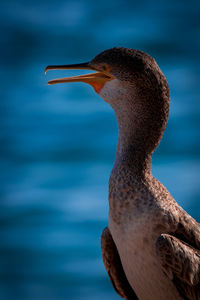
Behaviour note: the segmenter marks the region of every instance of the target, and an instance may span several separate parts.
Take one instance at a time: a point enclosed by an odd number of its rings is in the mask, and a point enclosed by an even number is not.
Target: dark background
[[[107,223],[108,205],[107,198],[109,174],[113,164],[117,137],[117,127],[114,114],[109,106],[101,100],[87,84],[71,84],[47,86],[47,79],[81,73],[66,71],[54,72],[44,75],[44,66],[51,64],[62,64],[88,61],[103,50],[115,46],[121,46],[139,49],[147,52],[155,58],[168,79],[171,90],[171,106],[169,122],[163,139],[153,158],[153,174],[168,188],[179,204],[200,222],[199,185],[200,145],[199,138],[200,120],[199,91],[200,75],[200,2],[180,0],[154,1],[90,0],[56,1],[1,0],[0,5],[0,83],[0,125],[1,153],[0,249],[0,300],[85,300],[120,299],[113,290],[103,267],[100,249],[100,233]]]

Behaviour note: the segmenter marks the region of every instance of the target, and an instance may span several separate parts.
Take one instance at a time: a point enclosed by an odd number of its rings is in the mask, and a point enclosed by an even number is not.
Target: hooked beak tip
[[[51,68],[48,66],[46,67],[45,68],[44,73],[46,76],[47,71]]]

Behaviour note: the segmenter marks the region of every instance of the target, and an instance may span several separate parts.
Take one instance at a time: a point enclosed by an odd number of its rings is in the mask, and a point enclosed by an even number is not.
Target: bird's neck
[[[144,126],[142,132],[137,128],[135,128],[134,120],[133,115],[126,112],[124,115],[120,112],[119,116],[116,112],[118,124],[118,139],[116,155],[115,160],[115,165],[122,164],[128,165],[130,167],[137,173],[143,174],[147,172],[151,172],[151,161],[152,151],[146,148],[146,144],[145,135],[143,138],[142,134],[144,129]]]
[[[159,70],[157,78],[152,77],[153,81],[151,85],[147,84],[145,86],[145,80],[139,81],[135,84],[130,84],[130,82],[122,81],[115,79],[107,82],[101,90],[99,94],[102,98],[112,106],[116,116],[118,124],[118,142],[116,155],[115,166],[120,162],[124,164],[125,163],[133,168],[135,172],[139,173],[150,172],[151,166],[151,157],[153,152],[158,145],[167,124],[169,108],[169,91],[167,82],[164,76]]]
[[[142,102],[141,100],[131,99],[131,101],[126,101],[127,105],[119,106],[117,105],[113,107],[114,109],[118,124],[118,142],[117,147],[115,165],[120,162],[129,166],[138,174],[151,173],[151,158],[153,152],[158,145],[160,141],[166,125],[168,117],[168,105],[165,105],[163,99],[147,99],[148,103]],[[160,107],[158,104],[159,101]]]

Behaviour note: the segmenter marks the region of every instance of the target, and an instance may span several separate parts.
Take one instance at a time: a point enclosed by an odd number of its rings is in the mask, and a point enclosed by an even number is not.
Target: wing
[[[173,281],[176,287],[183,299],[192,300],[200,300],[200,251],[194,248],[188,244],[173,236],[169,234],[161,234],[157,240],[156,244],[156,248],[158,256],[159,256],[164,273]]]
[[[178,212],[179,218],[179,223],[178,221],[177,227],[174,233],[172,234],[174,235],[183,241],[190,245],[194,248],[199,250],[200,252],[200,224],[188,214],[181,208],[180,207]]]
[[[127,300],[138,300],[138,298],[134,292],[127,279],[123,269],[119,255],[117,249],[110,232],[108,228],[106,227],[102,233],[101,238],[101,244],[102,254],[104,265],[106,269],[114,288],[119,295]]]

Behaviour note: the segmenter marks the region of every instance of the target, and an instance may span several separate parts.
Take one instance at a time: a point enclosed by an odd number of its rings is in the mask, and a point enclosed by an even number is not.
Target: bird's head
[[[158,143],[161,137],[167,123],[169,107],[169,90],[167,81],[159,67],[153,58],[144,52],[126,48],[116,47],[104,51],[96,56],[90,62],[86,63],[70,65],[52,66],[48,66],[44,71],[59,69],[88,69],[97,72],[89,74],[52,80],[47,83],[52,84],[72,82],[82,82],[90,84],[101,97],[112,106],[118,119],[119,127],[122,125],[125,131],[127,125],[128,126],[135,129],[136,135],[138,130],[141,139],[145,138],[149,139],[149,136],[154,137],[152,143],[151,148],[155,147]]]
[[[119,47],[115,47],[104,51],[91,60],[90,62],[78,64],[54,66],[50,66],[46,67],[45,72],[49,70],[64,69],[86,69],[96,71],[95,73],[58,79],[50,80],[47,84],[52,84],[74,82],[82,82],[90,84],[99,95],[107,102],[114,106],[118,98],[124,98],[128,99],[127,95],[131,95],[136,97],[142,93],[145,95],[149,93],[155,93],[162,92],[162,86],[168,93],[168,87],[166,79],[153,58],[144,52],[137,50]]]

